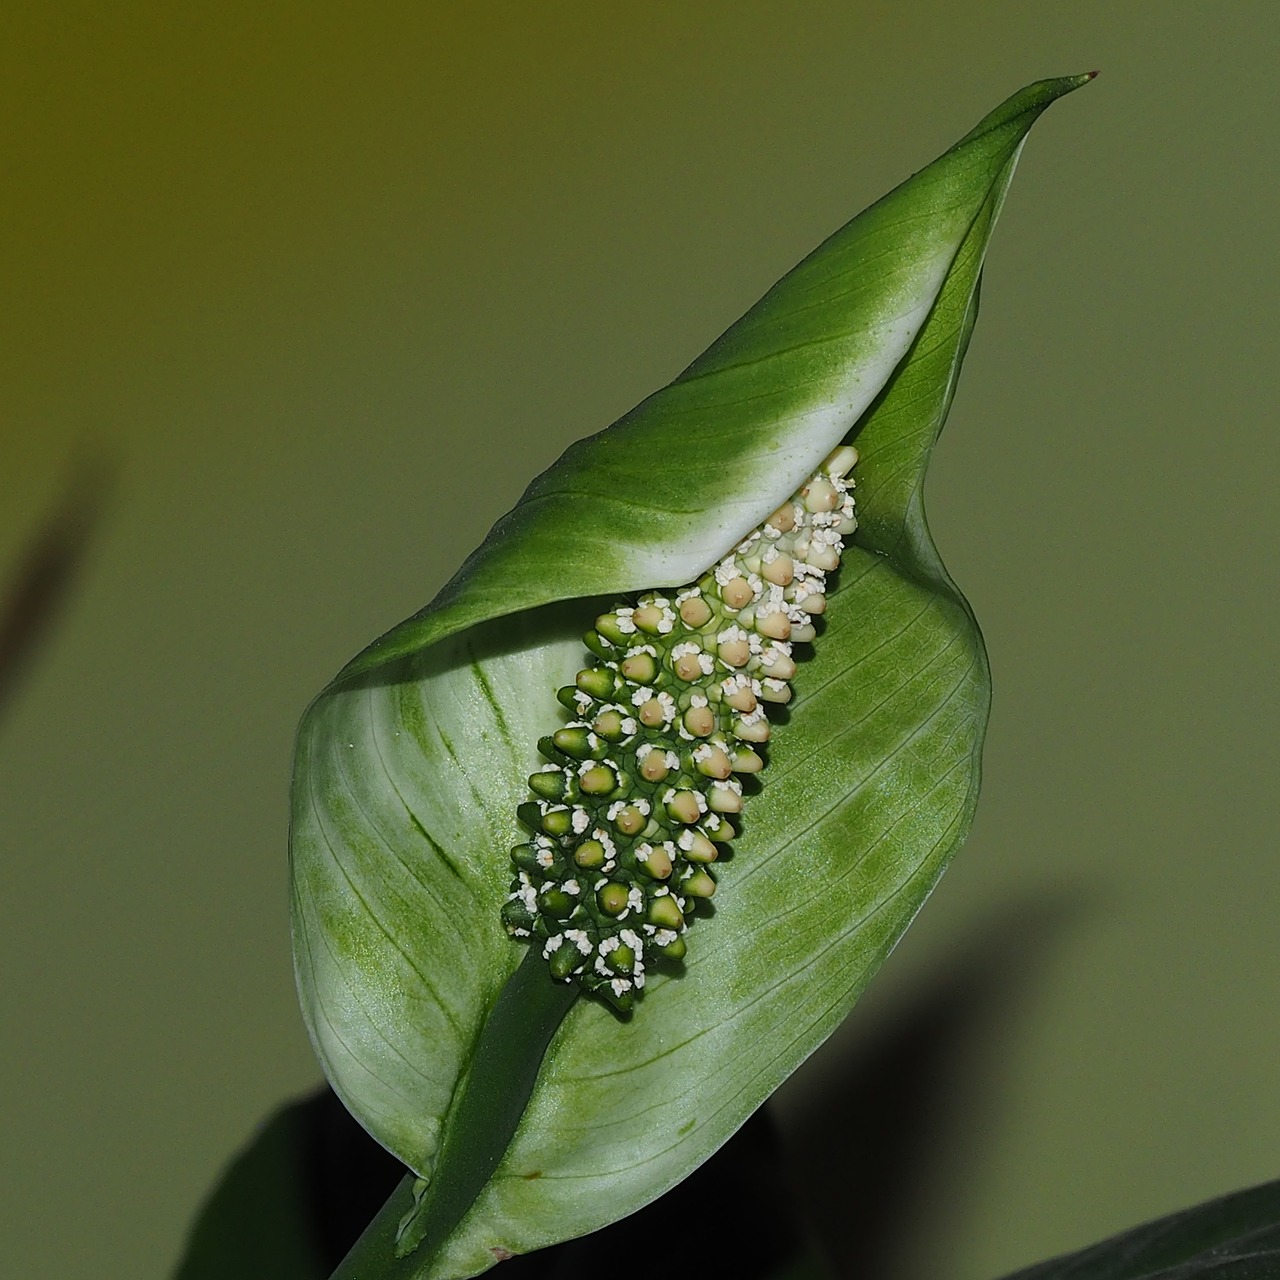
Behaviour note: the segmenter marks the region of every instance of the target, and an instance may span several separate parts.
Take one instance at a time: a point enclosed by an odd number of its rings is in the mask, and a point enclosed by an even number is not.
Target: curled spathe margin
[[[1048,104],[1090,77],[1035,84],[1007,102],[950,151],[837,233],[784,279],[677,380],[604,432],[579,443],[538,479],[431,604],[362,653],[310,707],[299,734],[293,834],[295,951],[304,1016],[334,1087],[374,1136],[414,1168],[430,1171],[485,1014],[518,960],[496,925],[515,810],[555,685],[571,678],[584,623],[569,606],[548,629],[546,604],[675,584],[696,576],[774,508],[857,425],[861,530],[811,675],[822,696],[803,694],[771,763],[771,785],[752,807],[752,838],[734,894],[733,919],[685,979],[654,986],[642,1015],[626,1028],[579,1002],[552,1043],[516,1140],[465,1219],[414,1276],[475,1275],[503,1251],[522,1252],[599,1227],[653,1199],[699,1164],[830,1033],[908,922],[967,829],[975,797],[988,686],[979,635],[929,541],[919,497],[925,462],[944,418],[973,321],[982,256],[1027,128]],[[803,751],[852,714],[864,716],[859,758],[827,750],[807,763]],[[892,680],[915,662],[890,718],[850,701],[855,688]],[[918,653],[864,651],[850,620],[861,612],[896,645],[923,643]],[[783,902],[769,881],[793,879],[798,866],[822,868],[800,906]],[[884,733],[905,728],[933,757],[905,756]],[[644,494],[643,543],[617,530],[636,531],[636,493]],[[401,791],[417,787],[430,833]],[[485,623],[511,613],[497,648]],[[423,758],[396,754],[402,728]],[[878,824],[884,829],[867,849],[855,844]],[[868,887],[849,890],[854,866]]]

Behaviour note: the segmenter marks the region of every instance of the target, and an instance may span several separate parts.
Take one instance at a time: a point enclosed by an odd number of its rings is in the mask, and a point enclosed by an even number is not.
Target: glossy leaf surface
[[[309,708],[298,738],[292,836],[295,951],[304,1015],[334,1087],[373,1134],[412,1167],[428,1175],[487,1011],[524,953],[497,924],[537,738],[561,722],[554,693],[582,664],[579,637],[602,605],[643,587],[677,586],[696,577],[793,492],[841,439],[854,435],[864,458],[856,472],[861,529],[848,549],[814,654],[796,677],[798,696],[774,734],[762,792],[750,799],[712,917],[694,928],[683,974],[654,974],[635,1017],[622,1023],[598,1003],[578,1001],[553,1039],[526,1114],[501,1166],[425,1275],[470,1276],[496,1260],[590,1231],[647,1203],[704,1161],[837,1025],[919,908],[968,827],[976,798],[989,683],[978,628],[943,570],[924,523],[920,488],[973,325],[982,256],[1027,129],[1048,104],[1085,77],[1035,84],[996,110],[964,140],[820,246],[680,377],[605,432],[577,444],[536,481],[431,605],[364,652]]]

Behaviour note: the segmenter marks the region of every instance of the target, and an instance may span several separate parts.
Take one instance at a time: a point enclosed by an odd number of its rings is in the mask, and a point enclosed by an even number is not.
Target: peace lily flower
[[[788,274],[678,378],[603,432],[577,443],[537,479],[430,604],[362,652],[309,707],[298,734],[291,837],[294,949],[303,1016],[331,1084],[368,1131],[414,1171],[353,1254],[362,1276],[455,1277],[606,1225],[666,1191],[706,1159],[837,1026],[923,902],[968,828],[976,799],[990,684],[979,632],[926,531],[920,490],[975,318],[982,257],[1028,129],[1049,103],[1088,80],[1086,76],[1035,83],[1003,104],[951,149],[833,235]],[[786,546],[791,575],[763,558],[789,506],[805,537]],[[763,704],[786,695],[786,719],[771,733]],[[719,880],[716,912],[683,937]],[[733,856],[710,870],[729,828]]]

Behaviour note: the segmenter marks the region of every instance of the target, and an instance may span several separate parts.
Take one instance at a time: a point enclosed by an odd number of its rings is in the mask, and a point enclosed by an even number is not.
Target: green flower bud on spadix
[[[539,894],[538,901],[540,909],[544,914],[559,920],[566,919],[573,911],[577,904],[573,896],[558,888],[550,887]]]
[[[621,626],[618,614],[611,613],[602,615],[596,619],[595,628],[598,635],[605,640],[615,645],[626,644],[628,634],[635,634],[635,625],[627,618],[628,625],[625,632]]]
[[[575,725],[557,730],[551,737],[551,744],[554,750],[576,760],[583,760],[592,756],[596,746],[595,737],[585,725]]]
[[[580,963],[582,958],[576,947],[568,943],[563,943],[549,956],[548,963],[552,976],[559,980],[567,980]]]
[[[687,952],[687,946],[683,937],[678,936],[670,942],[657,946],[657,954],[666,959],[677,961],[682,960]]]
[[[616,774],[607,762],[591,765],[583,769],[578,778],[578,787],[584,795],[591,796],[607,795],[614,791],[618,781]]]
[[[566,777],[562,769],[554,765],[548,765],[543,769],[529,776],[528,785],[533,792],[542,798],[554,801],[562,800],[565,796],[567,787]]]
[[[607,882],[597,891],[597,901],[600,908],[605,914],[611,917],[616,917],[626,912],[628,905],[628,891],[625,885],[615,882]]]
[[[566,836],[570,833],[573,823],[573,811],[565,806],[559,805],[545,808],[541,815],[540,828],[545,834],[556,837]]]
[[[706,870],[699,868],[681,882],[680,888],[686,893],[696,898],[707,899],[713,896],[717,887],[716,881]]]
[[[848,473],[858,458],[851,446],[841,446],[796,494],[695,583],[673,592],[650,591],[599,616],[584,643],[599,660],[578,672],[575,683],[556,694],[574,719],[538,742],[549,764],[528,779],[537,800],[519,805],[518,816],[535,837],[512,851],[517,875],[502,914],[506,929],[517,938],[538,939],[553,977],[580,985],[626,1011],[645,983],[646,958],[682,959],[696,904],[715,894],[718,882],[707,868],[736,833],[724,816],[744,809],[743,787],[735,774],[768,774],[762,748],[771,734],[766,708],[791,700],[795,643],[814,638],[813,618],[825,611],[827,576],[838,565],[844,539],[856,526]]]
[[[598,839],[593,838],[584,841],[574,850],[573,857],[574,861],[578,867],[588,870],[594,870],[603,866],[607,859],[607,852],[603,843]]]
[[[578,672],[576,679],[576,689],[598,700],[604,700],[612,697],[618,685],[617,674],[613,669],[605,667],[592,667]],[[571,696],[573,691],[569,690]]]
[[[511,852],[512,860],[518,869],[539,875],[545,868],[544,863],[539,859],[537,846],[530,844],[521,844],[513,848]]]
[[[650,905],[645,919],[656,930],[662,928],[674,930],[683,929],[686,922],[683,914],[675,900],[669,895],[654,899]]]

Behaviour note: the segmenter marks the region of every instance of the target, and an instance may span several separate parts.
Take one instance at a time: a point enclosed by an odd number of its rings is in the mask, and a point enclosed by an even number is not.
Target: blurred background
[[[0,21],[0,591],[9,590],[0,722],[2,1273],[16,1275],[164,1276],[219,1169],[273,1107],[320,1080],[295,1007],[287,927],[285,838],[291,733],[306,702],[356,649],[426,601],[539,469],[671,377],[815,243],[1033,78],[1101,68],[1099,81],[1051,110],[1033,132],[988,260],[983,313],[929,484],[934,535],[985,629],[996,684],[983,799],[970,841],[848,1025],[783,1092],[775,1111],[800,1154],[895,1029],[931,1026],[912,1142],[918,1184],[900,1274],[980,1280],[1185,1204],[1280,1174],[1276,613],[1277,195],[1279,26],[1273,4],[843,2],[795,8],[739,0],[734,5],[12,5]],[[812,1191],[839,1214],[839,1174]]]

